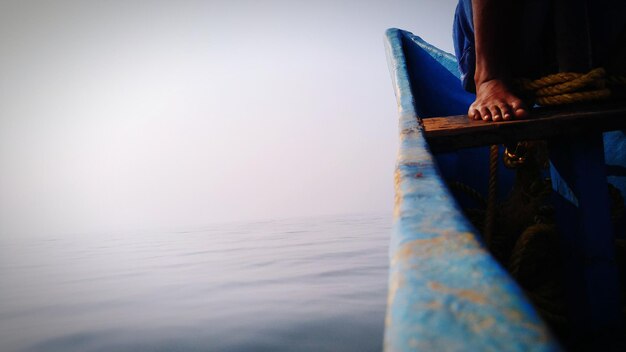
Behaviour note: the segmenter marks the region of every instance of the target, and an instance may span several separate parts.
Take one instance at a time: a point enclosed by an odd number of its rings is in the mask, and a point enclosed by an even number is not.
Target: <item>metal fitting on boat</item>
[[[527,142],[519,142],[513,147],[510,145],[505,145],[505,150],[503,156],[503,161],[505,166],[512,169],[516,168],[522,165],[526,162],[528,155],[528,147]]]

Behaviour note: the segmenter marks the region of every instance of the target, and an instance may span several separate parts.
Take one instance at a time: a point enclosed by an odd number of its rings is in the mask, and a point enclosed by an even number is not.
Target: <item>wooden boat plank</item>
[[[451,151],[465,148],[526,140],[546,139],[551,137],[579,135],[594,132],[602,132],[621,129],[626,129],[626,105],[622,103],[613,103],[597,106],[576,107],[564,109],[547,108],[537,109],[528,120],[493,122],[475,121],[471,120],[465,115],[438,117],[420,119],[427,140],[433,152],[440,152]]]

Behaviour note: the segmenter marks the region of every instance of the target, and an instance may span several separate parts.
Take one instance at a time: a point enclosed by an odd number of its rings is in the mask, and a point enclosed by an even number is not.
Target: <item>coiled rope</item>
[[[626,77],[620,76],[614,76],[608,77],[604,68],[596,68],[586,73],[564,72],[552,74],[535,80],[521,79],[517,81],[518,88],[525,94],[532,98],[535,103],[544,106],[549,106],[569,104],[578,102],[600,100],[611,97],[611,91],[607,86],[607,82],[613,84],[626,84]]]

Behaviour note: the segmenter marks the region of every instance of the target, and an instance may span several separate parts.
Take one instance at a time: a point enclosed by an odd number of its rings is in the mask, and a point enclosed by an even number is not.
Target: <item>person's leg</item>
[[[554,17],[556,60],[557,58],[559,72],[572,72],[585,73],[593,68],[590,11],[587,0],[554,0],[555,12]]]
[[[516,17],[512,0],[472,0],[471,5],[471,14],[473,18],[475,64],[474,79],[476,91],[476,101],[469,107],[468,115],[472,120],[497,121],[524,118],[527,114],[527,110],[522,101],[510,88],[512,77],[511,68],[513,56],[517,53],[514,26],[511,20]]]
[[[553,10],[552,1],[548,0],[521,0],[514,3],[514,12],[518,15],[511,24],[514,32],[513,36],[515,39],[515,50],[512,54],[512,73],[515,78],[519,78],[536,79],[551,73],[557,72],[554,49]]]
[[[510,57],[511,67],[514,77],[534,78],[550,73],[556,72],[554,53],[554,36],[552,23],[553,11],[551,1],[541,0],[522,0],[513,2],[512,9],[513,14],[507,15],[507,25],[511,34],[509,40],[513,43]],[[461,74],[463,86],[467,91],[475,93],[474,75],[476,58],[475,53],[474,22],[472,8],[472,0],[460,0],[456,8],[453,26],[453,38],[455,52]]]

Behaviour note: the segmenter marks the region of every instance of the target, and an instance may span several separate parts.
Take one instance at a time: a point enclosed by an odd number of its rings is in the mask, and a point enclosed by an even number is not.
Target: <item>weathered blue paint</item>
[[[471,97],[462,91],[454,58],[409,33],[396,29],[389,29],[386,34],[387,55],[399,111],[400,145],[395,175],[396,199],[394,214],[394,226],[390,248],[391,262],[384,351],[556,351],[559,347],[522,293],[520,289],[479,242],[477,232],[465,218],[443,182],[441,174],[424,138],[418,117],[437,115],[456,114],[471,101]],[[434,104],[421,104],[428,99],[440,102],[441,111],[433,108]],[[416,65],[427,65],[420,71],[415,71]]]

